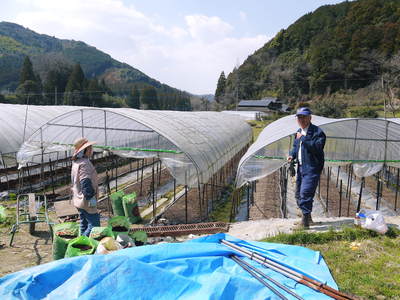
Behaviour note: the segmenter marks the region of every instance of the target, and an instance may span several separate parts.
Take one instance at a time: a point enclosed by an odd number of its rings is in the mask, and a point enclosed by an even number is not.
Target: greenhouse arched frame
[[[356,175],[360,177],[370,176],[380,171],[384,164],[399,168],[400,164],[400,119],[375,119],[353,118],[334,119],[312,115],[312,123],[320,127],[325,133],[327,137],[324,150],[325,154],[325,166],[336,166],[352,164]],[[255,141],[240,160],[237,171],[236,186],[240,187],[245,184],[267,176],[279,169],[287,163],[286,159],[293,144],[295,133],[299,127],[294,114],[282,118],[266,126]]]

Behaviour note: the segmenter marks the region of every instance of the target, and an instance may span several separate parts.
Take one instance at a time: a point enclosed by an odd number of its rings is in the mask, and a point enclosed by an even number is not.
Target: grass
[[[302,231],[296,232],[292,234],[281,234],[274,237],[265,239],[264,241],[299,245],[307,247],[316,251],[320,251],[329,267],[331,272],[337,283],[341,291],[368,299],[399,299],[400,291],[400,230],[391,226],[388,232],[383,236],[371,231],[365,229],[344,227],[342,231],[335,231],[331,230],[327,232],[317,233],[310,233]]]
[[[267,120],[259,121],[251,120],[253,121],[248,121],[248,123],[252,128],[254,140],[256,140],[261,131],[270,123],[272,122],[271,120]]]
[[[210,221],[217,222],[230,222],[230,218],[232,207],[232,200],[231,196],[234,189],[233,185],[228,185],[222,192],[221,200],[217,202],[216,201],[216,206],[213,210],[209,216]]]

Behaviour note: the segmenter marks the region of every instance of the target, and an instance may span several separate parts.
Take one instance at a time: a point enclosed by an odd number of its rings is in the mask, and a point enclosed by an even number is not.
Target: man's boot
[[[295,223],[296,226],[293,228],[299,230],[304,230],[309,229],[310,225],[311,214],[303,214],[300,224],[299,222]]]
[[[313,226],[312,225],[318,224],[318,222],[315,223],[312,219],[311,214],[307,214],[308,216],[308,222],[309,226]],[[303,220],[302,219],[300,221],[296,221],[295,220],[294,225],[301,225],[303,224]],[[298,215],[300,214],[297,215],[303,217],[303,215],[302,214]]]
[[[311,214],[304,214],[302,218],[302,224],[304,228],[305,229],[309,229],[310,226]]]

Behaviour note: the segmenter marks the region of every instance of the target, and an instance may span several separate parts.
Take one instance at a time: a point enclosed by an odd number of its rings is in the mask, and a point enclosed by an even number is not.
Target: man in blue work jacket
[[[325,133],[318,127],[311,123],[311,110],[307,107],[300,107],[296,113],[297,121],[300,127],[296,133],[296,134],[292,149],[289,154],[288,161],[297,160],[298,166],[297,170],[296,191],[296,196],[297,204],[302,212],[302,219],[300,227],[305,229],[309,228],[311,220],[311,215],[314,195],[318,184],[321,172],[324,166],[324,154],[323,150],[325,145],[326,137]]]

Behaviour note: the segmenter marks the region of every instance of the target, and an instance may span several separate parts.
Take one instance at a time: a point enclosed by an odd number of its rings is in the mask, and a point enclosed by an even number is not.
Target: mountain
[[[205,94],[201,95],[197,95],[198,98],[203,98],[207,100],[209,102],[214,102],[215,100],[215,98],[213,94]]]
[[[247,58],[243,64],[228,75],[226,85],[225,94],[226,98],[233,97],[238,86],[239,99],[255,99],[267,96],[278,96],[284,99],[305,99],[318,95],[326,95],[342,90],[346,91],[359,89],[381,81],[385,77],[393,78],[395,72],[400,72],[400,0],[359,0],[343,2],[335,5],[325,5],[312,12],[303,16],[286,29],[282,29],[278,34],[261,48]]]
[[[46,79],[48,70],[57,65],[64,64],[71,66],[76,63],[80,63],[86,77],[91,78],[96,77],[104,79],[107,85],[116,93],[127,93],[133,85],[141,87],[146,86],[154,86],[160,93],[169,94],[185,93],[169,86],[161,83],[129,65],[118,61],[114,59],[109,55],[83,42],[79,41],[60,39],[43,34],[39,34],[33,31],[16,24],[7,22],[0,22],[0,91],[6,89],[15,90],[18,85],[21,67],[25,56],[29,56],[32,62],[35,73],[39,74],[42,80]]]

